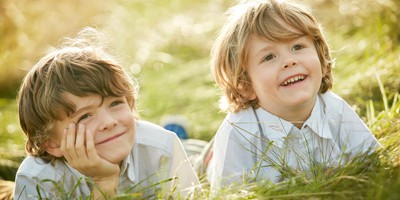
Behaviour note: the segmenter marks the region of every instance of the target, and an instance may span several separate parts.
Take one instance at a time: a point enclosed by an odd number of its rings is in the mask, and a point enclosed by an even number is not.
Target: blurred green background
[[[223,13],[230,6],[237,2],[232,0],[204,0],[200,1],[178,0],[133,0],[99,1],[91,0],[82,1],[76,0],[63,1],[43,0],[35,1],[29,0],[0,0],[0,178],[12,180],[16,169],[24,154],[24,136],[19,127],[15,97],[21,80],[29,68],[53,46],[57,46],[63,37],[74,37],[78,31],[87,26],[98,28],[108,36],[111,47],[122,63],[138,80],[140,87],[138,106],[141,118],[159,124],[165,115],[184,115],[188,120],[188,130],[190,137],[208,141],[216,131],[225,114],[219,111],[218,106],[219,92],[210,74],[209,65],[209,55],[211,46],[217,32],[223,22]],[[305,0],[322,24],[336,60],[334,71],[334,91],[350,103],[370,126],[373,122],[374,116],[367,113],[372,109],[379,112],[392,103],[395,96],[400,90],[400,50],[399,46],[400,38],[400,2],[396,0]]]

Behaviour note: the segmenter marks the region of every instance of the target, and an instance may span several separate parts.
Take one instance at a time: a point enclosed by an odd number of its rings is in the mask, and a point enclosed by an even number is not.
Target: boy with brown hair
[[[198,179],[190,164],[179,140],[175,134],[151,123],[139,120],[135,108],[138,86],[122,67],[98,45],[89,39],[98,37],[99,33],[95,29],[87,28],[82,31],[78,37],[67,42],[65,46],[46,55],[31,69],[24,79],[19,92],[18,102],[20,125],[27,136],[26,149],[28,154],[17,171],[14,197],[18,199],[43,198],[74,199],[91,197],[95,199],[102,198],[112,198],[119,194],[127,194],[139,191],[143,198],[153,196],[162,189],[167,195],[174,187],[182,195],[190,194],[187,189],[198,184]]]

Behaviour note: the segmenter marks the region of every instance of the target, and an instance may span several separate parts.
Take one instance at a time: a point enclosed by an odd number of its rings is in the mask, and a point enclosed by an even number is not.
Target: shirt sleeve
[[[181,142],[176,134],[150,122],[144,121],[138,121],[137,124],[134,152],[134,160],[137,171],[135,175],[138,179],[137,181],[143,182],[143,187],[151,186],[155,181],[160,183],[159,187],[168,191],[179,191],[179,195],[184,199],[193,192],[196,187],[200,184],[196,174],[185,152]],[[158,174],[155,177],[154,174]]]
[[[36,190],[37,181],[24,175],[17,175],[16,179],[16,183],[14,193],[14,198],[17,199],[38,199],[39,196],[37,191]],[[41,197],[47,197],[47,195],[43,194],[42,195],[44,195]]]
[[[328,119],[329,126],[331,130],[332,135],[337,142],[341,150],[347,158],[351,158],[359,154],[364,153],[370,153],[374,151],[381,146],[381,145],[374,136],[366,125],[354,110],[341,98],[332,92],[328,91],[327,93],[322,95],[324,101]]]
[[[14,199],[57,199],[82,198],[86,198],[91,193],[88,189],[86,193],[82,193],[82,188],[85,183],[81,183],[73,182],[66,180],[62,182],[56,180],[48,179],[40,179],[26,175],[21,174],[16,176],[16,184],[14,192]]]
[[[376,150],[376,148],[381,147],[380,143],[377,140],[366,125],[361,119],[358,115],[347,103],[343,102],[343,110],[342,114],[343,114],[339,132],[340,132],[342,140],[341,142],[343,150],[351,157],[356,155],[360,153],[368,153],[372,152]]]
[[[233,183],[241,183],[243,175],[247,175],[251,171],[254,166],[255,162],[253,158],[256,152],[252,152],[254,148],[251,147],[252,142],[248,141],[248,137],[243,133],[239,130],[233,127],[234,126],[225,119],[217,132],[213,146],[214,150],[213,158],[207,171],[207,175],[212,189],[218,190],[221,186],[226,185]]]
[[[58,160],[56,166],[49,163],[45,163],[39,158],[35,158],[28,156],[21,164],[18,170],[15,181],[16,183],[14,193],[14,199],[65,199],[78,198],[80,197],[85,198],[90,194],[90,190],[83,175],[82,175],[75,171],[71,171],[71,169]]]

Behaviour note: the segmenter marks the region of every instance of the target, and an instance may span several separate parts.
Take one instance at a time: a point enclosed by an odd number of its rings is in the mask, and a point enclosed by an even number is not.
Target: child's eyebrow
[[[265,44],[267,45],[263,45],[265,46],[257,50],[257,52],[263,52],[267,51],[271,49],[273,49],[274,45],[269,44]]]
[[[301,39],[309,37],[305,34],[301,35],[300,35],[293,38],[292,41]]]
[[[74,117],[80,114],[80,113],[84,113],[86,111],[99,106],[94,105],[96,104],[90,103],[88,104],[83,106],[83,107],[75,109],[75,110],[70,113],[69,117],[73,118]],[[99,107],[101,105],[100,103]]]
[[[74,117],[80,114],[81,113],[82,113],[86,110],[88,110],[90,106],[86,106],[88,107],[84,107],[77,110],[74,110],[70,115],[70,117]]]
[[[272,49],[273,49],[273,45],[267,44],[265,45],[261,48],[257,49],[254,49],[253,54],[254,56],[259,57],[263,57],[265,52],[267,52]]]
[[[103,97],[100,102],[95,101],[91,101],[85,105],[84,105],[80,108],[76,108],[75,110],[70,113],[69,117],[73,118],[74,117],[80,114],[81,113],[82,113],[93,108],[99,107],[103,105],[104,101]]]

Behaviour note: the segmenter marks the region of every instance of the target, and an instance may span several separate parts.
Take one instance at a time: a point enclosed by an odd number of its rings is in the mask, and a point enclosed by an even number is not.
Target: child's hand
[[[120,170],[119,165],[111,162],[103,158],[98,155],[94,143],[94,136],[92,132],[85,130],[85,126],[82,124],[78,124],[78,129],[75,124],[71,123],[68,128],[64,129],[64,134],[62,139],[60,148],[65,158],[72,167],[80,172],[86,176],[93,178],[94,182],[99,186],[103,185],[111,189],[114,185],[116,189],[118,182],[118,178]]]

